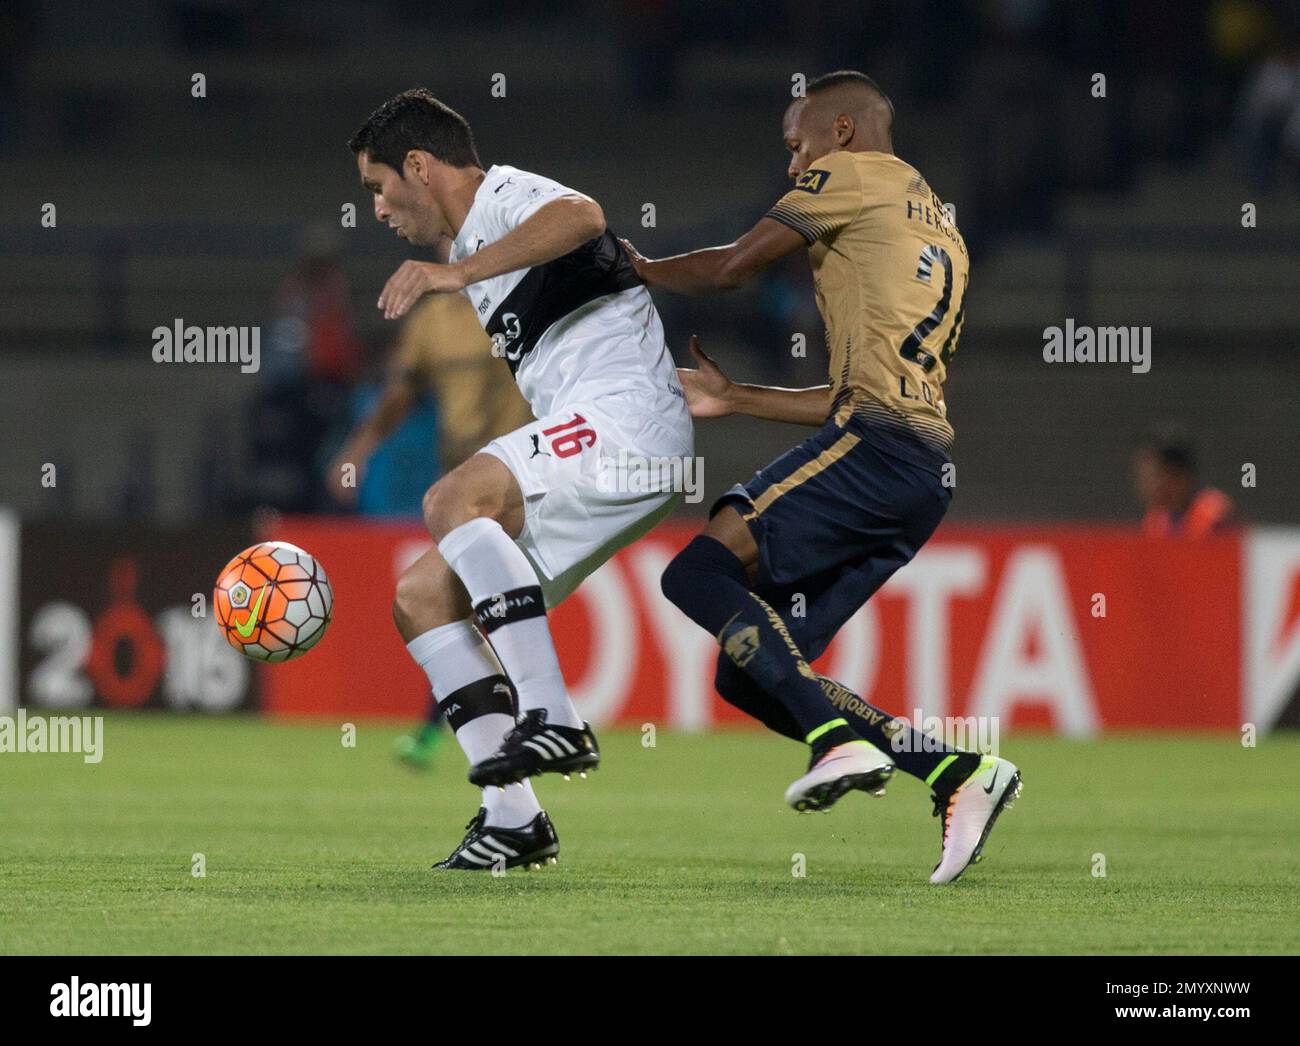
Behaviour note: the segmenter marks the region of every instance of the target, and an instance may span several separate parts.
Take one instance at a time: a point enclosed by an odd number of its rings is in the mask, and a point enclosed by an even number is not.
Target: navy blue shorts
[[[759,471],[749,483],[735,487],[714,504],[711,515],[729,503],[742,514],[757,544],[759,556],[755,590],[783,616],[806,658],[818,658],[838,630],[896,570],[908,563],[937,527],[951,502],[951,488],[943,483],[948,458],[917,441],[851,416],[843,425],[830,420],[816,434]],[[791,612],[797,594],[802,596],[803,615]]]

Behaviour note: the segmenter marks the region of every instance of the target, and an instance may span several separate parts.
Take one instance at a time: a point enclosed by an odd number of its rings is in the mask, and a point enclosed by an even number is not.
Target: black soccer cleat
[[[533,709],[526,713],[504,740],[501,747],[494,755],[471,767],[468,775],[470,783],[482,787],[496,785],[502,787],[542,773],[579,774],[584,777],[587,771],[596,769],[599,763],[599,750],[595,736],[588,723],[576,728],[548,724],[546,709]]]
[[[485,825],[486,811],[482,806],[467,826],[467,834],[457,848],[445,859],[432,865],[433,870],[467,870],[490,871],[525,866],[532,870],[557,862],[559,850],[558,836],[546,813],[542,811],[527,825],[517,828],[504,828]]]

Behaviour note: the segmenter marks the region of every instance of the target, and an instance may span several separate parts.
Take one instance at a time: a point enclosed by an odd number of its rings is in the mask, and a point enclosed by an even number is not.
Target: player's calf
[[[824,694],[817,677],[800,650],[781,614],[753,590],[743,559],[722,541],[707,533],[696,537],[671,561],[660,580],[663,594],[689,617],[716,637],[726,656],[784,708],[818,758],[835,747],[858,739]],[[726,508],[709,526],[725,513],[735,516],[734,509]]]

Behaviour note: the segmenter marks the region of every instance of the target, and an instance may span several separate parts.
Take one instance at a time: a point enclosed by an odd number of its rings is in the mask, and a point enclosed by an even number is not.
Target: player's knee
[[[737,558],[723,545],[715,539],[701,535],[696,537],[670,561],[661,578],[661,591],[670,602],[689,614],[690,608],[699,598],[710,591],[710,579],[722,574],[736,578],[743,584],[747,581],[743,568]]]
[[[426,526],[435,542],[440,541],[447,531],[453,528],[456,524],[452,522],[453,504],[447,485],[449,477],[444,477],[427,490],[422,500],[422,513]]]
[[[689,596],[697,577],[695,566],[684,550],[671,560],[661,576],[661,591],[666,598],[681,610],[689,601]]]
[[[477,518],[491,518],[501,523],[513,537],[523,525],[522,499],[517,497],[512,501],[505,483],[515,483],[502,464],[486,455],[477,455],[436,482],[425,494],[422,504],[424,522],[435,542],[440,542],[454,529]]]
[[[434,541],[439,542],[452,530],[464,523],[483,514],[470,485],[453,471],[433,485],[425,494],[422,503],[422,511],[425,523]]]

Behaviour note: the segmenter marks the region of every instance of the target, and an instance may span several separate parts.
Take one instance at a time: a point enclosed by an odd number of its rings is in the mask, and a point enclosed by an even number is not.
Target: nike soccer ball
[[[309,553],[287,542],[273,541],[256,544],[237,555],[222,571],[216,583],[213,600],[217,619],[229,643],[249,658],[266,662],[283,662],[302,656],[322,638],[332,617],[333,591],[322,567]]]

